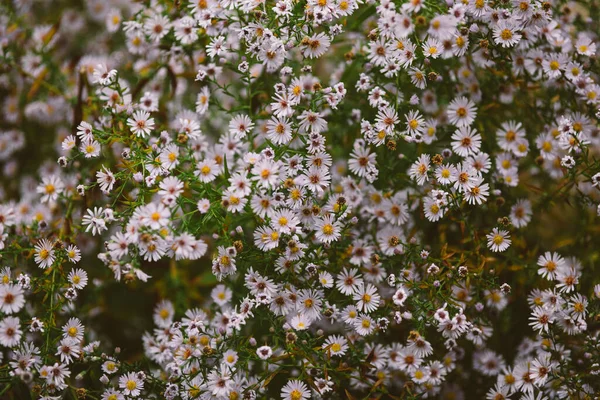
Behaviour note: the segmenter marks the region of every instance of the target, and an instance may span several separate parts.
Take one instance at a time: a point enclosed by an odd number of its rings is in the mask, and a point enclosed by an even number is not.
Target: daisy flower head
[[[87,285],[88,281],[88,277],[87,272],[79,268],[71,270],[68,276],[68,280],[74,288],[78,289],[82,289]]]
[[[504,19],[499,21],[497,25],[493,29],[493,37],[496,44],[500,45],[505,48],[508,47],[512,47],[518,43],[521,40],[522,36],[518,31],[520,29],[516,22],[512,19]]]
[[[35,254],[35,261],[40,268],[44,269],[50,266],[54,263],[55,257],[55,252],[51,243],[46,239],[41,239],[34,248]]]
[[[96,178],[102,192],[108,195],[112,190],[116,180],[114,174],[108,169],[104,166],[102,166],[102,169],[96,172]]]
[[[322,346],[325,352],[333,356],[343,356],[346,352],[348,348],[347,339],[340,335],[330,335],[325,341]]]
[[[138,397],[141,393],[144,387],[144,380],[139,378],[139,374],[135,372],[129,372],[119,377],[119,386],[123,391],[126,396],[133,397]]]
[[[339,239],[341,235],[341,223],[338,221],[334,221],[334,217],[330,214],[328,214],[317,221],[315,227],[316,234],[315,235],[318,240],[323,243],[330,243]]]
[[[150,112],[139,110],[134,112],[132,117],[127,119],[127,124],[130,128],[131,132],[137,136],[142,138],[150,134],[154,128],[155,124],[154,119],[150,117]]]
[[[25,298],[23,288],[19,285],[14,285],[11,283],[7,284],[0,284],[0,312],[10,315],[10,314],[17,313],[25,304]]]
[[[374,311],[378,308],[381,298],[377,291],[376,287],[372,284],[368,284],[359,286],[353,295],[353,300],[357,302],[356,306],[359,311],[363,311],[367,313],[370,313]]]
[[[506,250],[510,246],[511,242],[510,237],[507,231],[503,230],[499,230],[498,228],[494,228],[490,234],[486,235],[488,242],[488,247],[494,252],[502,252]]]
[[[82,221],[82,225],[86,227],[86,232],[92,231],[93,236],[97,235],[101,233],[107,229],[105,217],[105,210],[99,207],[94,207],[94,209],[88,209],[87,214],[83,216]]]
[[[305,400],[311,397],[310,391],[305,383],[299,380],[293,380],[295,379],[289,381],[281,390],[281,398],[284,400]]]
[[[306,37],[301,41],[301,45],[303,49],[303,56],[307,58],[317,58],[323,55],[327,51],[331,44],[331,39],[326,34],[321,32],[317,34],[310,37]]]
[[[239,138],[244,138],[253,130],[254,124],[248,115],[240,114],[235,116],[230,120],[229,125],[229,132],[235,136]]]
[[[448,116],[449,122],[459,128],[467,127],[472,124],[476,117],[477,113],[476,109],[475,104],[472,100],[468,99],[464,96],[461,96],[456,98],[449,104],[446,112]]]
[[[409,175],[412,179],[416,181],[418,185],[422,186],[429,179],[428,174],[430,170],[430,156],[427,154],[421,154],[418,158],[412,165],[409,170]]]
[[[470,155],[474,155],[479,153],[480,148],[481,144],[481,136],[476,130],[468,126],[465,126],[458,129],[452,136],[452,148],[454,152],[458,155],[462,157],[466,157]]]
[[[57,201],[58,197],[64,190],[64,184],[60,177],[56,175],[51,175],[43,178],[41,183],[37,188],[37,192],[42,195],[41,200],[43,203]]]
[[[83,153],[85,158],[94,158],[100,156],[101,146],[99,142],[93,139],[84,139],[81,144],[79,149]]]

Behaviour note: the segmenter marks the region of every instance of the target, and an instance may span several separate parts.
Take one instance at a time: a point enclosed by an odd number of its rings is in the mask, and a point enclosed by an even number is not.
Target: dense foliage
[[[600,127],[600,92],[597,54],[599,3],[556,0],[195,0],[92,0],[70,1],[14,0],[0,4],[0,398],[19,399],[357,399],[594,399],[600,392]]]

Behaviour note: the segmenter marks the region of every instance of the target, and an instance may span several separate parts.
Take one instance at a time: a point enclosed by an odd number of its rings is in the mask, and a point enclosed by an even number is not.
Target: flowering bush
[[[556,0],[258,0],[118,0],[54,1],[16,0],[0,5],[0,167],[0,397],[12,399],[347,399],[485,398],[490,399],[591,399],[600,393],[600,245],[598,224],[600,196],[599,63],[596,57],[600,11],[597,3]]]

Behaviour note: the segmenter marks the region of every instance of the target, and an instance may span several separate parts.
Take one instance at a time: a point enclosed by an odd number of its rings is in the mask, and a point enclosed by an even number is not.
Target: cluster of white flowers
[[[16,0],[0,7],[0,168],[0,361],[0,397],[58,399],[65,395],[112,400],[147,398],[183,399],[436,398],[538,399],[589,398],[600,392],[600,292],[597,229],[600,204],[600,68],[596,52],[599,13],[596,5],[558,0],[400,0],[230,0],[166,1],[92,0],[54,7],[35,0]],[[121,319],[122,326],[112,325],[122,310],[129,310],[145,299],[155,312]],[[122,354],[118,339],[137,342],[141,350]]]

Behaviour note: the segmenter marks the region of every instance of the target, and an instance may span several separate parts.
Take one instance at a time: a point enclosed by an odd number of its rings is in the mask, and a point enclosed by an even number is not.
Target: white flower
[[[138,374],[134,372],[130,372],[121,376],[119,379],[119,386],[123,391],[126,396],[135,397],[139,396],[144,387],[144,381],[138,378]]]
[[[310,392],[306,384],[299,380],[291,380],[281,389],[281,398],[284,400],[302,400],[309,399],[311,396]]]
[[[23,307],[25,303],[25,299],[23,289],[20,285],[14,285],[11,283],[7,284],[0,284],[0,312],[7,314],[11,314],[16,313]]]
[[[35,261],[40,268],[44,269],[50,266],[54,263],[55,257],[55,252],[51,243],[46,239],[41,239],[38,243],[34,248],[35,252]]]
[[[499,230],[498,228],[494,228],[490,234],[486,235],[488,242],[488,247],[494,252],[502,252],[506,250],[510,246],[511,242],[508,232],[503,230]]]
[[[115,178],[113,173],[108,169],[104,166],[101,168],[103,169],[96,172],[96,177],[99,185],[102,192],[106,194],[110,193],[112,190],[115,182]]]
[[[94,209],[88,209],[87,214],[83,217],[82,221],[82,225],[86,226],[86,232],[92,231],[93,236],[97,235],[101,233],[107,229],[106,222],[104,218],[104,210],[99,207],[94,207]]]
[[[134,111],[132,118],[128,118],[127,124],[130,128],[132,133],[139,137],[144,137],[151,133],[154,128],[154,119],[150,117],[150,113],[142,110]]]
[[[64,184],[60,178],[56,175],[51,175],[43,178],[41,183],[37,188],[37,193],[42,194],[41,201],[45,203],[46,202],[57,201],[58,197],[64,190]]]

